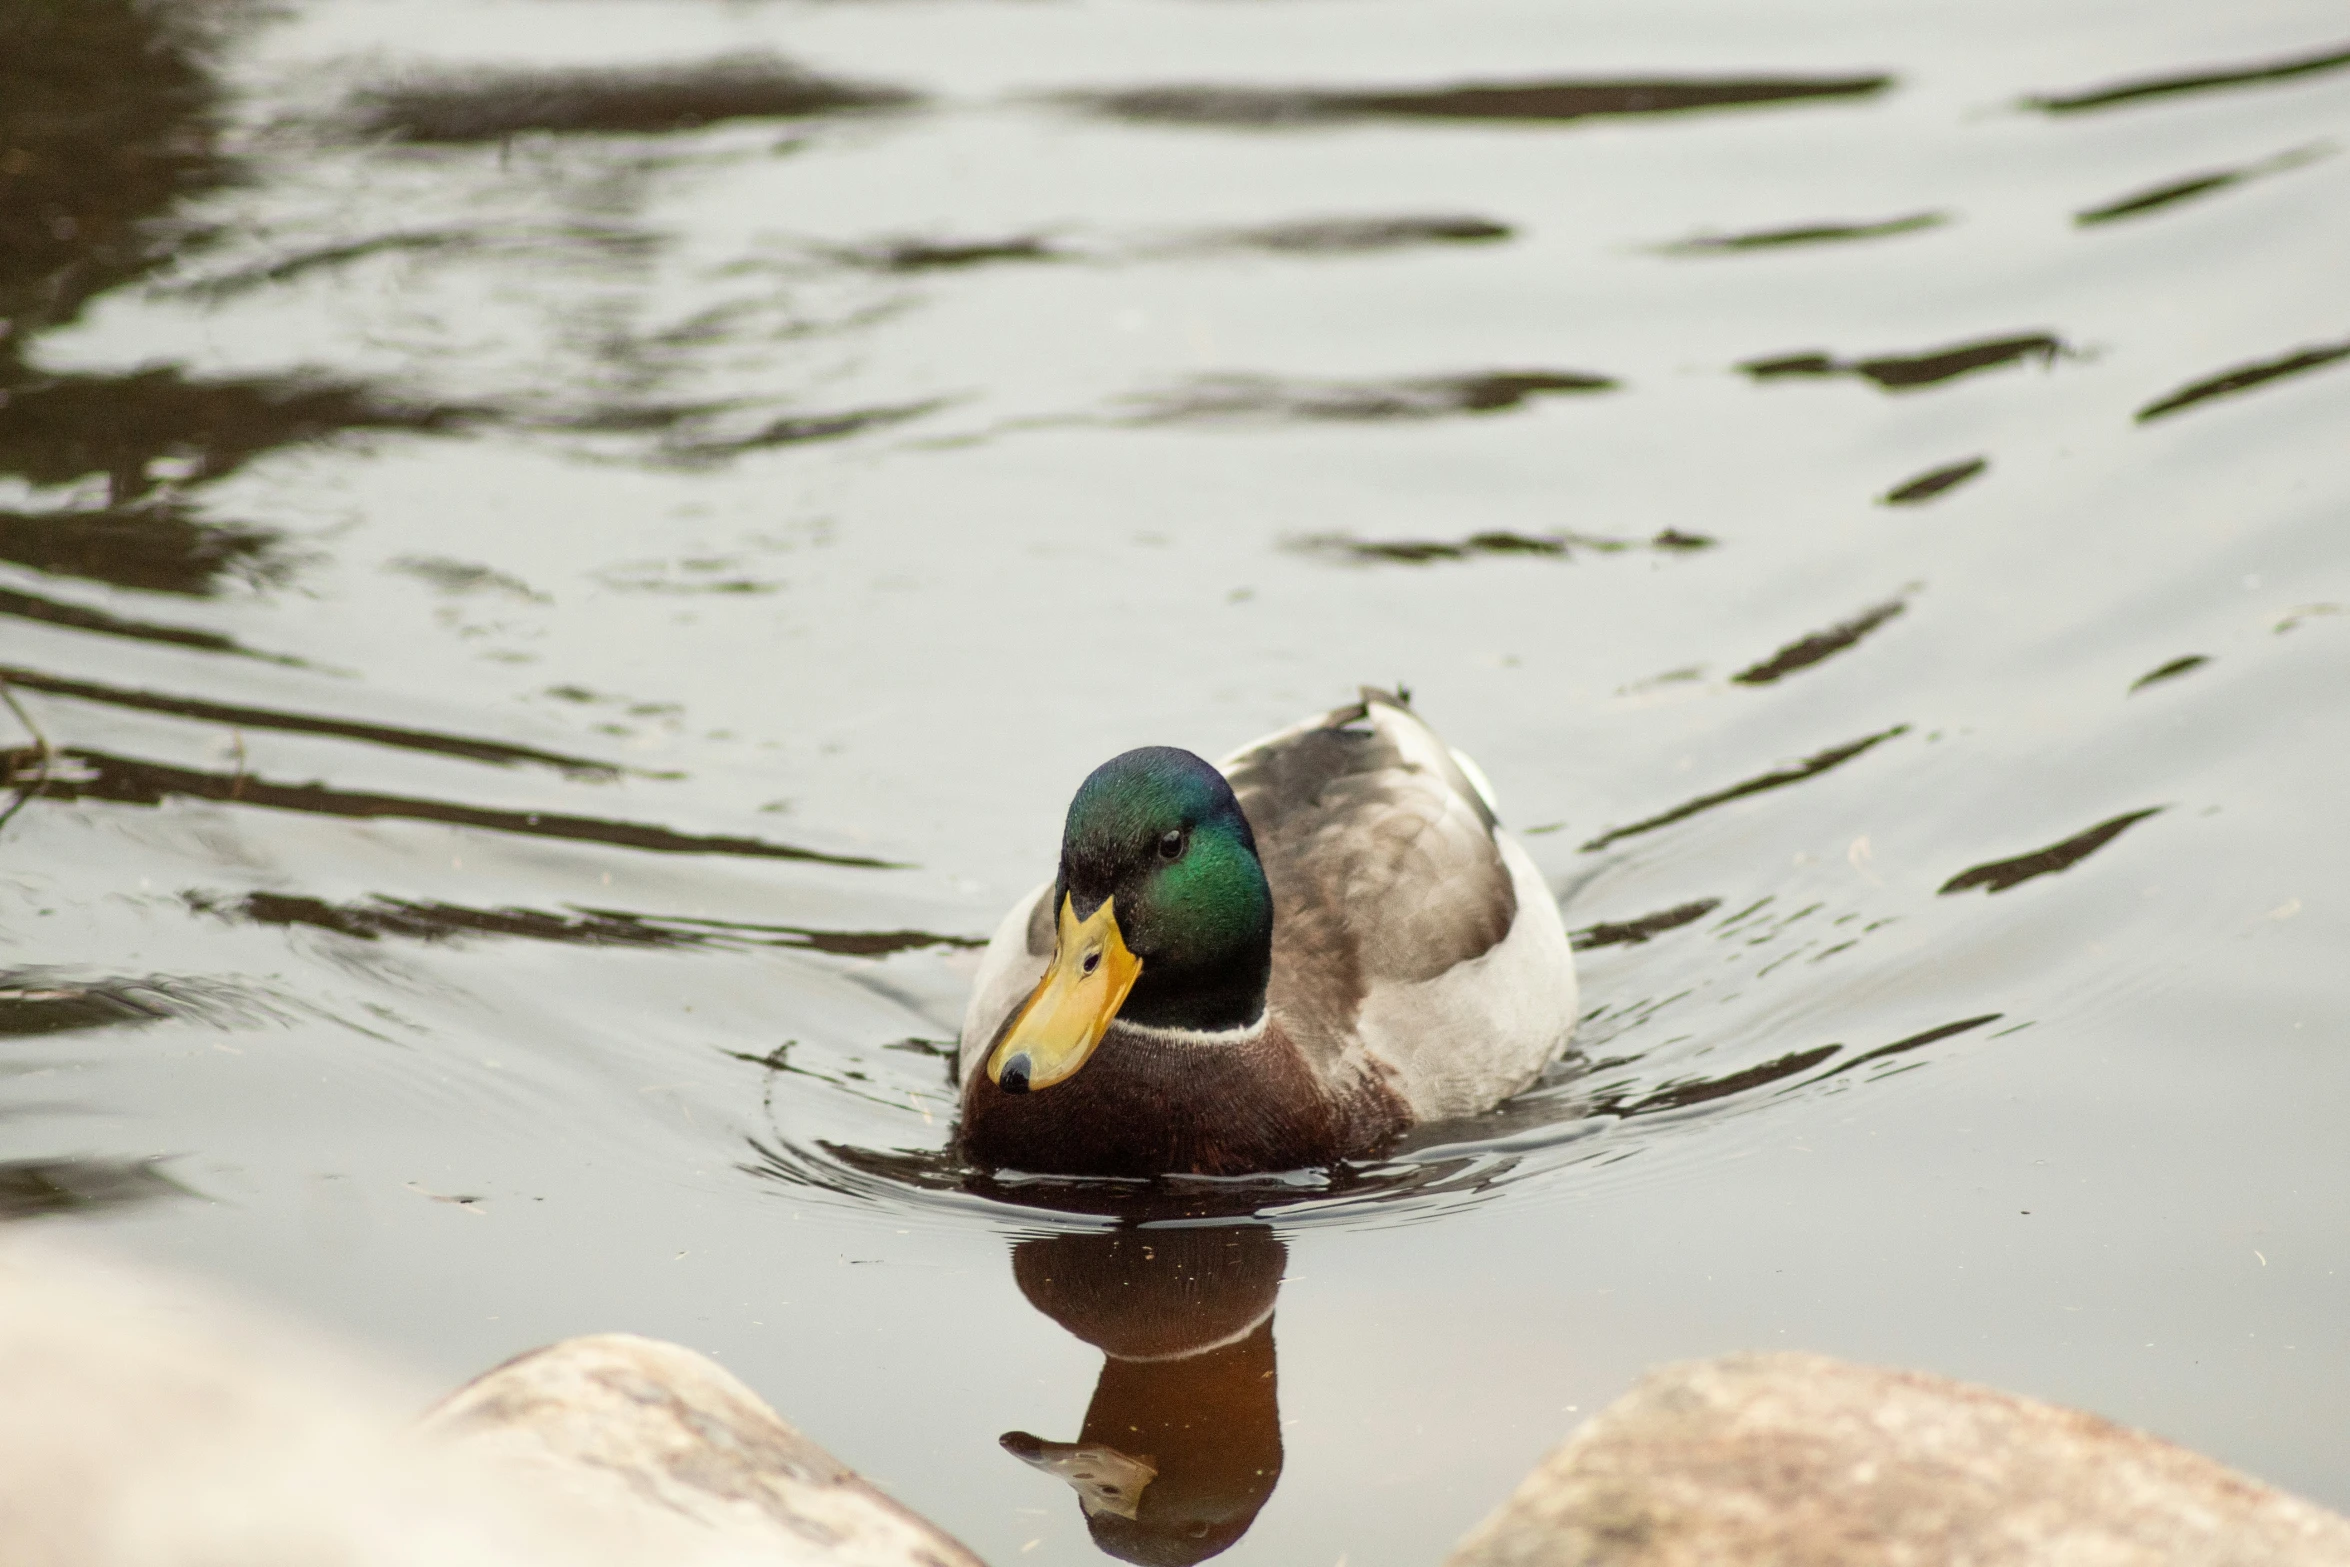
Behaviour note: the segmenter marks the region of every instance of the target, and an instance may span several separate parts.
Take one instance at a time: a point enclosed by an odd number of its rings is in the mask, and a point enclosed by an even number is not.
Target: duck
[[[1113,757],[1084,778],[1067,809],[1056,875],[1011,907],[983,951],[959,1035],[957,1154],[974,1165],[1056,1176],[1232,1176],[1323,1167],[1382,1155],[1414,1127],[1476,1115],[1523,1089],[1566,1051],[1578,1016],[1574,961],[1557,902],[1526,849],[1502,827],[1483,771],[1444,742],[1399,693],[1365,686],[1358,700],[1253,742],[1215,764],[1179,747],[1148,746]]]

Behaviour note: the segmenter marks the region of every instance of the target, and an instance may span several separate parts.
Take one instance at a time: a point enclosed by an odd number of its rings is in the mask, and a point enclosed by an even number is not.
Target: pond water
[[[1727,4],[1352,0],[343,0],[262,7],[0,1],[0,662],[12,706],[0,882],[0,1206],[277,1300],[449,1381],[564,1333],[632,1329],[711,1352],[830,1448],[993,1560],[1430,1564],[1555,1441],[1660,1360],[1782,1346],[1926,1368],[2096,1410],[2350,1508],[2350,981],[2350,700],[2350,37],[2337,6]],[[1359,1168],[1148,1191],[983,1177],[952,1164],[946,1063],[979,941],[1050,865],[1069,791],[1102,758],[1146,742],[1223,750],[1390,681],[1488,774],[1577,931],[1586,1008],[1576,1055],[1521,1102]]]

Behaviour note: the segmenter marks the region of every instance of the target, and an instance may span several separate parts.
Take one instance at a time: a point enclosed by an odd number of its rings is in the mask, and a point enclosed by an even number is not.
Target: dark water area
[[[2096,1410],[2350,1508],[2349,842],[2337,803],[2350,746],[2350,42],[2336,8],[1722,6],[934,0],[365,0],[327,5],[0,1],[0,1211],[229,1281],[451,1380],[564,1333],[629,1329],[711,1352],[825,1444],[994,1560],[1431,1563],[1557,1439],[1660,1360],[1777,1346],[1922,1367]],[[957,1164],[948,1059],[980,944],[1050,864],[1069,791],[1100,759],[1148,742],[1218,753],[1389,681],[1489,775],[1575,932],[1585,1009],[1574,1055],[1514,1102],[1360,1165],[1232,1181],[1058,1182]]]

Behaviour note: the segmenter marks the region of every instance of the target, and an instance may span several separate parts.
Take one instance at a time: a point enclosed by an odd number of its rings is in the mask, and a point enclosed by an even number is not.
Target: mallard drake
[[[1377,1153],[1414,1124],[1478,1113],[1524,1087],[1563,1050],[1575,1024],[1577,989],[1570,948],[1555,901],[1525,850],[1499,827],[1483,776],[1394,694],[1365,687],[1361,700],[1255,742],[1216,766],[1183,749],[1150,746],[1116,756],[1085,778],[1068,809],[1057,875],[1010,910],[985,951],[960,1035],[960,1152],[974,1162],[1048,1174],[1235,1174],[1314,1166]]]

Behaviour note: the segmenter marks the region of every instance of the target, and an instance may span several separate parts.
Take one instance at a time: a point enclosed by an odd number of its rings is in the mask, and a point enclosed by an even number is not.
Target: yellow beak
[[[1073,900],[1065,896],[1058,918],[1056,945],[1048,970],[986,1062],[987,1076],[1010,1093],[1049,1088],[1076,1074],[1095,1050],[1142,971],[1142,961],[1126,949],[1110,900],[1105,900],[1092,916],[1080,923],[1074,915]]]

